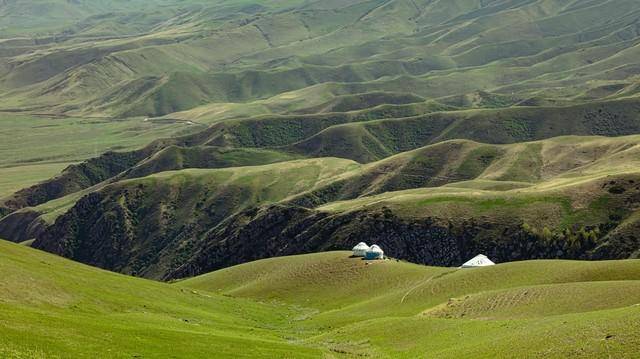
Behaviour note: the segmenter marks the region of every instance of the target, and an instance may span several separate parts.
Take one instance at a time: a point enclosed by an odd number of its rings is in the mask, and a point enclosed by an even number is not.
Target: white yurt
[[[480,254],[464,263],[460,268],[470,268],[479,267],[492,266],[496,264],[492,261],[486,256],[482,254]]]
[[[384,253],[382,249],[377,245],[372,245],[367,251],[366,250],[365,259],[369,260],[384,259]]]
[[[360,242],[352,249],[353,253],[353,256],[358,257],[365,257],[367,250],[369,250],[369,246],[365,243],[364,242]]]

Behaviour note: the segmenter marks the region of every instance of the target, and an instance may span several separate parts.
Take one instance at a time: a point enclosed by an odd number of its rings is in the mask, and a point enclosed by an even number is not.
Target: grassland
[[[315,308],[318,312],[298,324],[303,328],[320,329],[328,332],[310,338],[306,342],[327,347],[336,356],[411,357],[418,355],[453,357],[476,355],[483,357],[544,357],[617,355],[630,358],[638,351],[635,336],[639,323],[635,318],[638,310],[637,261],[588,263],[565,261],[538,261],[503,264],[495,267],[468,271],[449,268],[430,268],[399,262],[368,263],[348,257],[348,251],[303,256],[271,259],[230,268],[178,283],[182,286],[229,294],[235,297],[282,301]],[[576,299],[577,293],[584,293],[583,297]]]
[[[334,158],[288,160],[287,153],[260,149],[235,150],[212,147],[167,147],[115,178],[66,196],[15,212],[0,221],[0,234],[17,242],[36,238],[35,246],[86,263],[128,274],[157,279],[172,278],[186,264],[201,261],[195,273],[242,261],[260,258],[266,254],[252,253],[246,235],[270,248],[270,253],[282,255],[334,248],[350,237],[368,235],[367,226],[386,224],[357,222],[373,220],[381,213],[391,212],[392,232],[383,235],[389,238],[431,238],[423,244],[429,246],[442,241],[442,235],[429,234],[435,224],[452,236],[465,236],[466,245],[484,249],[507,261],[514,254],[519,258],[627,258],[635,255],[637,248],[633,242],[640,178],[637,169],[638,136],[628,136],[615,138],[573,136],[506,145],[492,145],[463,140],[445,141],[364,165],[349,160]],[[386,244],[390,253],[419,263],[449,265],[461,264],[458,253],[449,258],[408,251],[404,240]],[[314,226],[330,231],[316,238],[305,228]],[[573,236],[579,236],[585,243],[580,250],[570,249]],[[280,213],[279,208],[301,209],[300,218],[290,212]],[[437,251],[456,253],[455,245],[450,243]],[[553,243],[541,237],[545,230],[556,239]],[[252,166],[259,159],[273,164]],[[335,219],[336,228],[328,224],[326,217]]]
[[[300,357],[317,357],[319,351],[288,343],[277,329],[287,322],[287,317],[295,315],[295,311],[285,306],[261,304],[254,301],[240,300],[183,289],[165,284],[122,276],[81,265],[25,247],[2,242],[0,270],[2,274],[0,311],[2,316],[0,350],[1,356],[17,358],[49,357],[70,358],[103,356],[116,357],[161,357],[170,354],[182,357],[204,357],[212,355],[256,357],[270,357],[298,353]],[[178,348],[175,343],[191,343]]]
[[[20,245],[0,241],[0,288],[0,312],[0,352],[3,356],[19,358],[48,357],[161,357],[169,355],[184,357],[232,356],[237,357],[410,357],[417,355],[448,357],[471,354],[479,356],[507,357],[515,355],[531,357],[589,357],[606,355],[633,357],[638,354],[638,304],[640,269],[637,261],[615,261],[594,263],[563,261],[538,261],[504,264],[491,268],[467,270],[429,267],[394,261],[369,263],[349,257],[348,251],[269,259],[242,265],[172,284],[161,283],[119,275],[82,265]]]
[[[0,197],[4,197],[18,190],[48,179],[56,175],[69,165],[80,162],[108,151],[123,151],[135,149],[143,146],[155,139],[193,132],[202,127],[195,125],[188,125],[184,122],[166,121],[145,121],[141,118],[122,120],[91,118],[58,118],[0,113]]]
[[[385,93],[383,104],[403,103],[424,98],[462,107],[505,107],[521,103],[571,103],[631,96],[636,94],[637,39],[631,24],[639,12],[633,0],[614,0],[604,3],[568,4],[540,1],[522,3],[514,0],[501,4],[467,0],[457,3],[419,1],[409,4],[403,1],[356,1],[344,3],[301,2],[292,0],[261,2],[187,1],[178,3],[162,0],[149,3],[112,1],[107,6],[85,3],[61,4],[52,12],[53,1],[25,7],[11,1],[0,9],[6,15],[0,28],[7,54],[0,61],[0,91],[5,95],[1,108],[83,115],[140,116],[162,116],[177,112],[184,116],[212,120],[226,110],[247,115],[274,112],[351,110],[381,102],[376,94]],[[16,38],[21,21],[24,37]],[[42,20],[42,13],[52,14]]]
[[[455,266],[480,250],[499,262],[532,259],[619,259],[640,257],[640,122],[639,1],[481,0],[308,0],[192,0],[26,1],[6,0],[0,4],[0,236],[25,246],[0,242],[0,357],[213,357],[615,357],[640,357],[640,269],[637,260],[588,262],[558,260],[513,262],[476,270],[424,266],[395,260],[371,263],[348,257],[348,252],[327,252],[254,261],[266,257],[344,249],[363,239],[377,241],[393,256],[423,264]],[[148,279],[137,279],[100,270],[37,251],[36,247],[86,264]],[[172,284],[147,280],[192,277]]]

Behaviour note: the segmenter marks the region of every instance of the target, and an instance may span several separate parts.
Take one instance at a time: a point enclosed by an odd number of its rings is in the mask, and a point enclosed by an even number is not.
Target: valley
[[[0,239],[0,357],[122,357],[304,357],[634,357],[638,356],[640,227],[640,6],[636,0],[213,0],[143,0],[126,1],[0,0]],[[390,260],[376,262],[349,258],[348,250],[361,241],[382,246]],[[497,263],[495,267],[459,271],[458,266],[481,252]]]

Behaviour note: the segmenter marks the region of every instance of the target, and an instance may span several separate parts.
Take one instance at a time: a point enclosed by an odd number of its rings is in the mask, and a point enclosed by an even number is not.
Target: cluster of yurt
[[[359,242],[353,249],[353,257],[362,257],[367,260],[375,260],[384,259],[384,251],[377,245],[368,246],[365,242]]]
[[[384,252],[380,246],[376,245],[368,246],[365,242],[360,242],[352,249],[352,253],[353,257],[360,257],[366,260],[384,260]],[[480,254],[464,263],[460,268],[471,268],[491,266],[496,264],[486,256],[482,254]]]

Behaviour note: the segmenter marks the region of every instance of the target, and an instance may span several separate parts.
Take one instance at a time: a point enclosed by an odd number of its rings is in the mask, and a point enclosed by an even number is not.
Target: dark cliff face
[[[226,192],[206,201],[198,200],[207,197],[207,188],[201,188],[202,193],[190,189],[176,190],[170,187],[137,185],[135,186],[111,186],[102,191],[93,192],[79,200],[75,206],[57,219],[55,223],[38,235],[32,246],[88,264],[119,272],[152,278],[162,277],[173,261],[184,259],[180,247],[183,243],[203,236],[205,232],[214,227],[231,214],[235,204],[242,201],[244,195],[239,188],[229,188]]]

